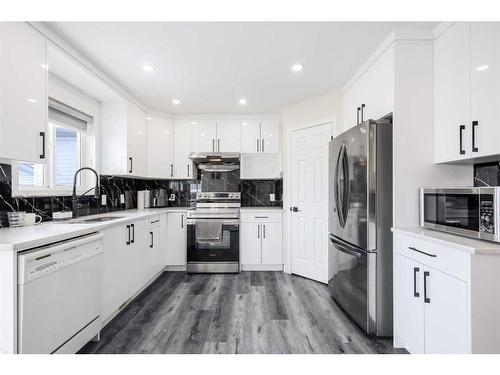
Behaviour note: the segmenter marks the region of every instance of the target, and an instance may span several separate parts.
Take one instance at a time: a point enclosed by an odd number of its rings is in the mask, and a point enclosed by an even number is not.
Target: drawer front
[[[255,222],[264,223],[268,222],[279,223],[282,221],[282,216],[281,211],[240,211],[240,222],[246,222],[250,223]]]
[[[440,244],[411,236],[406,236],[398,233],[394,233],[394,252],[405,256],[423,264],[441,271],[465,281],[469,281],[470,277],[470,255],[466,252],[450,247],[444,246]]]
[[[153,216],[148,218],[149,229],[150,228],[151,228],[159,226],[160,222],[160,217],[158,214],[157,216]]]

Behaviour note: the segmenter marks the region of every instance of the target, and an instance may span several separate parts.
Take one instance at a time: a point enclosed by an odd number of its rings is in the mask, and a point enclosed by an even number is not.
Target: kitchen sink
[[[121,216],[101,216],[103,217],[87,218],[81,218],[73,219],[69,221],[61,221],[58,223],[65,224],[86,224],[104,222],[124,218]]]

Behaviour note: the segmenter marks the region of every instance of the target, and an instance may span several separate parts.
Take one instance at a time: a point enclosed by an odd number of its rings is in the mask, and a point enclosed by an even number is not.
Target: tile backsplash
[[[79,198],[79,216],[110,212],[136,208],[137,190],[151,190],[157,188],[166,188],[169,194],[175,194],[175,201],[169,201],[169,206],[178,207],[188,207],[193,205],[196,194],[203,186],[204,191],[214,191],[223,187],[231,186],[231,190],[237,186],[242,195],[242,206],[246,207],[259,206],[282,206],[282,180],[239,180],[239,176],[232,175],[224,182],[220,175],[198,180],[152,180],[100,175],[101,194],[106,194],[106,205],[101,205],[100,199],[96,201],[91,194]],[[12,197],[12,170],[9,164],[0,164],[0,228],[8,226],[7,211],[21,211],[34,212],[42,216],[44,221],[52,220],[52,212],[59,211],[71,211],[72,202],[70,196],[26,197]],[[120,204],[120,198],[121,193],[125,196],[125,204]],[[275,194],[275,201],[271,203],[269,194]]]

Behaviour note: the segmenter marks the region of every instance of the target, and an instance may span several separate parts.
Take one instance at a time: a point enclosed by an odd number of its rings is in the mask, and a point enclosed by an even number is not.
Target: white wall
[[[284,239],[283,237],[285,271],[291,273],[291,267],[290,221],[290,190],[291,192],[289,149],[292,130],[300,129],[327,123],[332,123],[332,135],[338,134],[339,124],[342,117],[341,108],[342,106],[340,89],[323,95],[319,96],[285,107],[282,111],[282,141],[283,181],[283,200],[284,214],[283,227]]]
[[[440,165],[434,164],[433,156],[434,148],[433,144],[434,126],[433,110],[434,106],[433,83],[433,43],[429,42],[412,42],[398,43],[396,48],[395,83],[395,101],[393,137],[393,226],[418,226],[419,208],[418,187],[471,186],[473,173],[471,165]]]

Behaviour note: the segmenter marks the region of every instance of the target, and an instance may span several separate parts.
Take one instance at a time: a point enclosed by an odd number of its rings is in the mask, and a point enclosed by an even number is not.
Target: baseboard
[[[283,271],[283,266],[284,265],[281,264],[277,265],[241,265],[241,271]]]
[[[177,272],[185,272],[186,270],[186,266],[184,265],[169,265],[171,266],[166,266],[164,269],[164,271]]]

